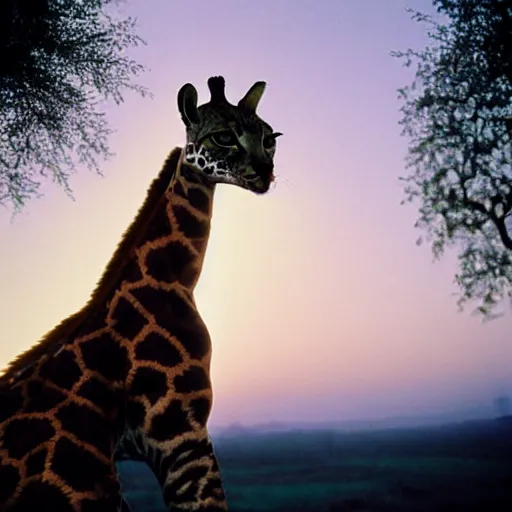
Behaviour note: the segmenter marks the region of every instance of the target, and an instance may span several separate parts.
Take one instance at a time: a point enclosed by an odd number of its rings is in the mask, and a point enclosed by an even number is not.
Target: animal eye
[[[263,140],[263,146],[265,149],[269,149],[273,148],[276,144],[276,138],[282,135],[282,133],[277,132],[266,136]]]
[[[229,131],[224,131],[222,132],[217,132],[211,136],[211,140],[217,145],[223,147],[232,147],[237,145],[237,139],[233,132]]]
[[[266,149],[270,149],[275,146],[276,142],[274,137],[270,136],[268,136],[263,139],[263,147]]]

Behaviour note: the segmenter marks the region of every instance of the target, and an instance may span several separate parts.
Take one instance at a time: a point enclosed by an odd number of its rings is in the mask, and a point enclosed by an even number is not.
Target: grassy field
[[[214,438],[216,450],[222,470],[231,512],[339,512],[343,511],[378,512],[477,512],[503,512],[512,510],[512,426],[510,422],[484,421],[450,426],[346,433],[330,431],[294,431],[279,433],[257,433]],[[120,468],[123,490],[134,512],[165,512],[156,480],[148,468],[140,463],[122,462]]]

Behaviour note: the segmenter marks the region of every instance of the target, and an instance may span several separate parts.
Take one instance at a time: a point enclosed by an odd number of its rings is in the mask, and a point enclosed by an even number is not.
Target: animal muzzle
[[[252,163],[252,168],[259,177],[266,181],[272,181],[273,177],[274,166],[272,162],[261,161],[257,161]]]

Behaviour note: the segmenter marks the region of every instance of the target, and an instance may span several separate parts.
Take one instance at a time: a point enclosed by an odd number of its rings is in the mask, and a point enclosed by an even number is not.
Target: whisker
[[[276,182],[277,181],[281,181],[289,186],[290,188],[294,188],[294,184],[288,179],[284,177],[279,175],[275,175],[274,186]]]

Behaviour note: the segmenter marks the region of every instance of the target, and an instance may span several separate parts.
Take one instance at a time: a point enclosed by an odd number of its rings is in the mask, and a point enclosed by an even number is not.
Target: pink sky
[[[409,20],[405,2],[373,0],[212,1],[154,0],[143,4],[128,2],[123,11],[139,17],[139,32],[149,43],[135,54],[151,70],[141,79],[156,95],[152,101],[129,95],[122,107],[109,109],[110,121],[117,132],[110,142],[117,156],[103,166],[104,179],[85,171],[71,179],[75,203],[56,186],[45,186],[45,198],[33,201],[12,223],[6,210],[0,217],[0,309],[0,368],[56,324],[84,304],[124,231],[140,206],[149,184],[172,147],[184,144],[184,131],[176,106],[176,92],[186,81],[196,84],[202,102],[207,100],[206,78],[220,74],[226,77],[228,98],[235,103],[257,79],[268,83],[259,114],[285,136],[279,139],[276,161],[278,177],[276,188],[263,198],[229,186],[220,186],[216,194],[212,235],[202,278],[197,290],[197,303],[214,339],[213,372],[215,400],[212,424],[305,420],[341,420],[399,415],[416,416],[464,411],[469,415],[492,414],[491,401],[499,393],[512,392],[512,343],[510,337],[511,314],[485,325],[468,312],[458,313],[454,296],[455,253],[434,264],[428,247],[416,247],[416,206],[400,206],[406,140],[400,137],[397,88],[410,82],[412,75],[388,51],[423,46],[426,40],[422,27]],[[415,8],[429,9],[430,1],[414,1]]]

